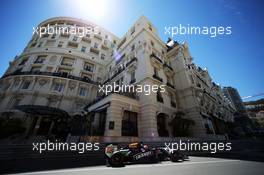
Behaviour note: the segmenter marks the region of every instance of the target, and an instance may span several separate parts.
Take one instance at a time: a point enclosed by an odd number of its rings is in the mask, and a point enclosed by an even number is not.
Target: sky
[[[222,86],[231,86],[237,88],[242,97],[258,94],[264,92],[264,76],[263,72],[264,64],[264,25],[263,21],[264,17],[264,2],[260,0],[183,0],[100,0],[47,0],[43,1],[29,0],[2,0],[0,8],[1,28],[0,57],[1,61],[0,68],[0,75],[2,75],[8,67],[9,62],[17,55],[21,53],[31,38],[34,28],[41,22],[52,17],[64,16],[80,18],[96,23],[121,38],[138,18],[143,15],[147,17],[158,30],[162,40],[166,42],[169,36],[165,31],[165,28],[183,25],[207,27],[217,26],[221,26],[225,27],[230,26],[232,31],[231,35],[220,35],[213,38],[208,35],[174,35],[173,39],[179,42],[187,42],[189,46],[190,52],[196,64],[203,68],[207,68],[214,82],[218,83]],[[264,97],[264,96],[247,99],[252,100]]]

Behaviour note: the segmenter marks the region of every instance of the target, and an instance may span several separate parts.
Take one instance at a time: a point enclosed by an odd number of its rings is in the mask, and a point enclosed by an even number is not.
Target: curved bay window
[[[138,136],[137,119],[137,113],[129,111],[124,111],[122,122],[122,136]]]

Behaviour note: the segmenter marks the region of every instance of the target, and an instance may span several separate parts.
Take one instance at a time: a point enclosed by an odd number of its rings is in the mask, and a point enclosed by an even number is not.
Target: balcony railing
[[[163,82],[163,79],[158,76],[159,75],[154,74],[153,77],[153,78],[159,80],[157,81]]]
[[[92,47],[90,48],[90,52],[91,52],[98,55],[100,51],[96,48]]]
[[[170,84],[172,83],[167,82],[166,85],[174,89],[175,88],[174,85]]]
[[[61,65],[66,66],[72,67],[73,65],[73,63],[62,62]]]
[[[172,72],[173,70],[173,68],[169,65],[165,63],[164,62],[163,66],[171,70]]]
[[[161,63],[163,63],[161,59],[153,53],[149,56],[155,58],[157,60]]]
[[[134,79],[131,80],[130,83],[131,84],[135,83],[136,81],[135,77]]]
[[[44,63],[44,60],[37,60],[33,63],[38,64]]]
[[[135,61],[137,61],[137,58],[136,57],[132,58],[129,62],[126,63],[126,67],[127,67]]]
[[[124,70],[125,70],[125,67],[118,69],[118,71],[110,78],[105,81],[104,84],[110,81],[114,78]],[[135,57],[131,59],[126,65],[126,67],[127,67],[135,61],[137,61],[137,58]]]
[[[75,80],[80,81],[81,81],[88,83],[95,84],[97,85],[101,83],[99,83],[94,81],[86,77],[80,77],[67,74],[69,75],[67,75],[62,73],[56,72],[58,73],[50,72],[46,72],[34,71],[30,71],[22,72],[16,71],[10,74],[7,74],[1,77],[1,79],[9,76],[22,75],[37,75],[52,76],[66,78]]]
[[[109,79],[112,80],[113,79],[124,70],[125,70],[125,67],[121,68],[117,69],[119,70]]]

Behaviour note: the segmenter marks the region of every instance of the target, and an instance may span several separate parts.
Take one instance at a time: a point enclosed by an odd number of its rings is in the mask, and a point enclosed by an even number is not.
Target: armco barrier
[[[0,173],[22,172],[35,171],[55,169],[65,168],[80,167],[98,165],[105,165],[104,154],[104,150],[105,146],[110,143],[100,143],[100,150],[96,151],[88,151],[83,154],[71,151],[56,151],[46,152],[42,154],[38,152],[32,150],[33,146],[30,144],[0,144]],[[230,152],[222,154],[222,156],[230,155],[232,153],[241,153],[245,152],[249,150],[254,151],[258,151],[263,152],[264,145],[264,141],[250,140],[236,140],[232,142],[232,149]],[[214,156],[218,154],[211,154],[207,152],[203,152],[189,152],[190,155],[207,156]],[[164,142],[143,142],[153,147],[157,147],[164,146]],[[128,144],[127,143],[115,143],[122,147]],[[208,143],[213,142],[217,142],[220,140],[209,140]],[[195,142],[203,142],[206,140],[197,140],[196,138]]]

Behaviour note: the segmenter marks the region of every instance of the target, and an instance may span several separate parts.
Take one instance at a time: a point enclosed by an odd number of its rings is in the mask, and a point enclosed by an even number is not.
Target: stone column
[[[145,104],[140,108],[139,131],[139,137],[143,138],[147,138],[149,139],[153,138],[154,139],[158,137],[157,126],[157,120],[156,115],[157,109],[156,105],[152,104]]]
[[[121,136],[122,122],[122,109],[120,105],[118,105],[118,102],[112,101],[110,107],[108,107],[107,111],[107,115],[105,129],[105,136]],[[109,123],[110,121],[114,121],[114,128],[113,130],[109,130]]]

